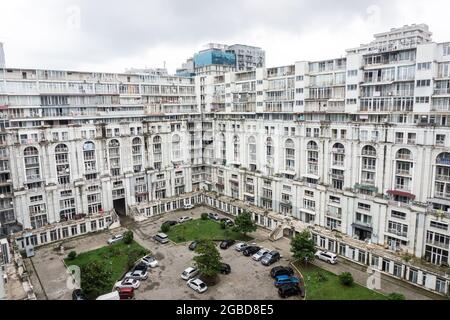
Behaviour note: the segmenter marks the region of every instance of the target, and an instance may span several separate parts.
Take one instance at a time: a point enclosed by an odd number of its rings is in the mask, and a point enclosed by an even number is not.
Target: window
[[[304,76],[296,76],[296,81],[303,81],[304,80]]]
[[[348,91],[352,91],[357,90],[357,85],[355,84],[350,84],[352,85],[347,85],[347,89]]]
[[[404,220],[406,219],[406,213],[392,210],[391,213],[391,217]]]
[[[416,82],[416,86],[419,87],[429,87],[431,84],[431,80],[417,80]]]
[[[347,72],[347,76],[350,77],[357,76],[358,72],[358,70],[348,70]]]
[[[443,55],[445,56],[450,55],[450,43],[447,43],[443,45]]]
[[[435,221],[430,221],[430,227],[431,227],[443,230],[448,230],[448,224]]]
[[[436,145],[442,146],[445,145],[445,134],[436,134]]]
[[[421,63],[418,63],[417,66],[418,71],[426,70],[430,70],[431,68],[431,62],[425,62]]]
[[[422,96],[420,97],[416,97],[416,98],[415,102],[418,103],[429,103],[430,99],[430,97],[428,96]]]

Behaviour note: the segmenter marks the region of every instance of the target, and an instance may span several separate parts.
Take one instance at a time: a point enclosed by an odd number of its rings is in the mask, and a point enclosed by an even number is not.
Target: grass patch
[[[296,267],[300,270],[304,278],[306,289],[306,299],[309,300],[387,300],[386,296],[355,283],[350,287],[345,286],[340,283],[338,276],[332,273],[318,267],[310,264],[306,267],[301,264],[296,263]]]
[[[111,271],[111,276],[109,282],[110,286],[108,287],[112,288],[115,282],[119,280],[122,276],[130,268],[128,268],[130,257],[137,256],[141,257],[150,252],[134,241],[128,245],[123,242],[121,242],[94,250],[82,253],[79,254],[75,259],[71,260],[67,258],[64,260],[67,266],[76,265],[81,268],[91,262],[97,261],[106,268]],[[81,272],[81,277],[83,280],[83,275]]]
[[[207,219],[208,220],[197,219],[195,220],[191,220],[171,227],[167,234],[172,241],[179,243],[196,240],[209,240],[218,241],[226,239],[231,239],[243,241],[250,241],[252,238],[241,233],[233,231],[231,228],[222,229],[219,223],[213,220]]]

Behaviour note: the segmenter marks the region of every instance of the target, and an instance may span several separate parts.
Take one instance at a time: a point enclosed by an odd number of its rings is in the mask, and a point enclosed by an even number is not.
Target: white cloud
[[[30,67],[64,69],[76,69],[120,72],[129,67],[162,67],[164,62],[172,72],[205,43],[209,42],[238,43],[260,46],[266,50],[267,66],[286,65],[299,60],[317,60],[342,56],[347,48],[371,41],[373,33],[385,31],[391,28],[413,23],[427,23],[434,34],[434,39],[439,42],[450,40],[450,30],[447,26],[450,3],[444,0],[412,1],[403,0],[317,1],[279,0],[275,1],[245,0],[216,1],[212,0],[157,0],[147,1],[131,0],[127,1],[111,0],[1,0],[0,5],[0,41],[5,42],[6,64],[12,67]]]

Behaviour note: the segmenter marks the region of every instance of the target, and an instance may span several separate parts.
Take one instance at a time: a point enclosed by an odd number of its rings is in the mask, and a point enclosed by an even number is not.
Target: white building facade
[[[373,42],[347,51],[346,57],[315,62],[301,61],[286,66],[233,72],[213,72],[186,78],[141,73],[105,74],[58,71],[7,69],[0,76],[0,108],[5,120],[0,136],[1,184],[0,220],[3,227],[11,225],[5,232],[23,230],[15,235],[19,245],[38,245],[105,228],[118,219],[116,215],[131,215],[138,220],[179,208],[185,203],[203,203],[232,214],[249,209],[259,225],[271,229],[273,239],[310,228],[317,246],[334,252],[348,259],[429,290],[442,294],[449,294],[450,201],[450,43],[433,43],[427,25],[412,25],[376,35]]]

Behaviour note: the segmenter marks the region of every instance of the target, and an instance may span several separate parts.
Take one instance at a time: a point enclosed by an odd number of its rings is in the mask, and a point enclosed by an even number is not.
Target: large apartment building
[[[0,110],[3,120],[0,134],[1,178],[0,221],[5,234],[22,230],[14,235],[18,246],[39,245],[90,231],[106,228],[121,215],[130,215],[138,220],[179,208],[185,203],[204,203],[235,215],[243,209],[251,211],[258,224],[272,230],[273,240],[309,228],[317,245],[358,263],[441,294],[449,294],[450,201],[450,43],[434,43],[426,25],[411,25],[377,34],[371,43],[347,50],[346,57],[319,61],[301,61],[283,67],[257,68],[243,71],[207,73],[188,78],[142,72],[117,74],[40,70],[4,69],[0,73]]]

